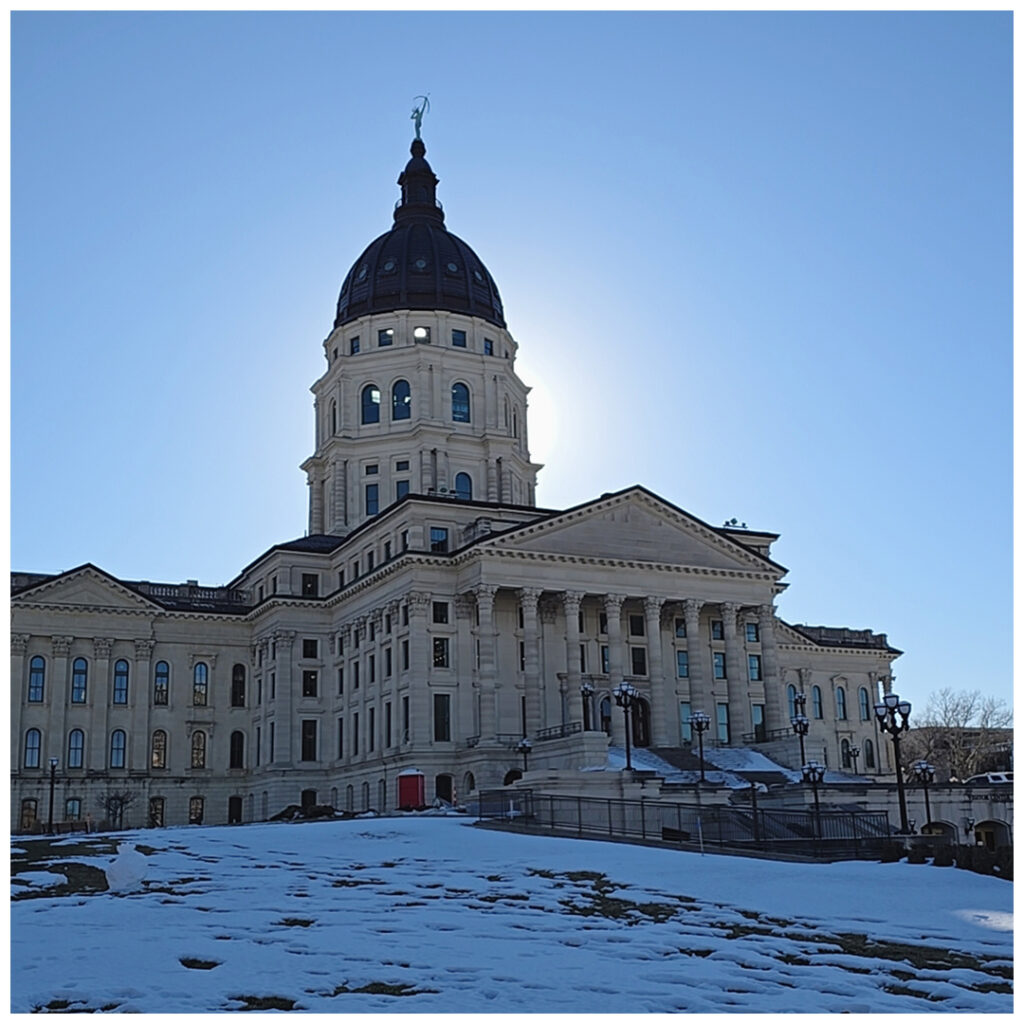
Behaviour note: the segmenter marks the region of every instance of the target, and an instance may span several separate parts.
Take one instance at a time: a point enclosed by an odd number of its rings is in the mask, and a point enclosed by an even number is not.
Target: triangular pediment
[[[781,566],[736,542],[707,524],[643,489],[636,487],[554,515],[486,541],[488,547],[563,556],[647,563],[724,571],[771,572],[779,577],[786,572]]]
[[[41,604],[83,608],[123,610],[156,610],[159,605],[137,593],[94,566],[87,565],[53,578],[12,596],[12,604]]]

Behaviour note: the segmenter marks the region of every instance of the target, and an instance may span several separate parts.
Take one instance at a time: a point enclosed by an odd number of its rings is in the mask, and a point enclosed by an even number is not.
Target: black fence
[[[500,821],[530,830],[548,830],[559,834],[654,841],[690,848],[731,848],[832,859],[876,859],[898,843],[885,813],[860,811],[766,810],[715,804],[706,805],[652,800],[633,800],[540,794],[527,789],[482,791],[479,796],[478,820]]]

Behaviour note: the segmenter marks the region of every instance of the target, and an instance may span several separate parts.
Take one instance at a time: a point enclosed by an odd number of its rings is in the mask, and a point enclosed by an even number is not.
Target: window
[[[365,514],[368,516],[374,516],[378,514],[379,510],[379,485],[375,483],[365,485]]]
[[[318,640],[315,638],[303,638],[302,643],[302,657],[305,659],[316,659],[318,656]]]
[[[20,829],[25,832],[33,830],[37,821],[37,813],[38,803],[36,799],[30,798],[21,800]]]
[[[518,646],[519,648],[519,671],[525,671],[525,642],[520,641]]]
[[[677,676],[680,678],[688,678],[689,673],[688,664],[688,651],[682,650],[676,652],[677,664]]]
[[[169,667],[167,661],[160,661],[155,664],[153,703],[157,706],[166,706],[168,703],[169,689]]]
[[[360,340],[359,336],[355,336],[350,339],[349,346],[351,355],[358,354],[360,350]]]
[[[728,744],[730,731],[729,726],[729,711],[727,703],[719,703],[716,705],[717,719],[717,735],[719,742]]]
[[[410,484],[408,480],[398,480],[395,484],[396,501],[400,500],[410,492]],[[404,543],[403,550],[407,549],[407,543]],[[403,534],[406,540],[408,535]]]
[[[30,673],[29,680],[28,701],[34,703],[42,702],[44,698],[45,676],[45,660],[40,656],[34,656],[30,662]]]
[[[631,647],[631,662],[632,674],[638,676],[643,676],[647,674],[647,668],[646,649],[641,647]]]
[[[863,721],[869,721],[871,718],[871,710],[868,692],[866,688],[861,687],[858,692],[860,719]]]
[[[692,743],[693,735],[691,720],[691,706],[690,702],[679,702],[680,737],[683,743]]]
[[[76,658],[73,663],[71,703],[85,703],[87,695],[87,661],[83,658]]]
[[[275,723],[271,722],[269,725],[269,752],[268,760],[273,763],[275,756]]]
[[[435,637],[432,642],[433,654],[433,668],[445,668],[449,667],[449,642],[448,638],[442,637]]]
[[[409,471],[410,465],[409,460],[397,460],[395,464],[395,472],[405,472]]]
[[[489,356],[493,355],[493,351],[494,343],[492,339],[484,338],[483,342],[484,350],[484,354]]]
[[[191,747],[191,767],[194,769],[202,769],[206,767],[206,733],[198,730],[192,734]]]
[[[587,649],[586,645],[581,643],[579,646],[579,668],[580,672],[585,673],[587,670],[587,662],[586,655]]]
[[[606,645],[601,645],[600,650],[601,672],[607,675],[610,671],[610,666],[609,647]]]
[[[109,761],[111,769],[123,769],[125,765],[126,741],[126,733],[122,730],[116,730],[111,734],[110,755]]]
[[[340,759],[344,756],[344,718],[340,716],[337,720],[337,758]]]
[[[418,326],[413,329],[413,337],[416,344],[431,344],[431,331],[429,327],[423,326]]]
[[[203,662],[197,662],[194,667],[193,674],[193,706],[206,706],[208,693],[208,666]]]
[[[359,754],[359,713],[357,712],[352,714],[352,752],[353,756]]]
[[[382,329],[378,331],[378,347],[387,347],[393,345],[394,335],[394,329]]]
[[[472,500],[472,482],[469,474],[460,471],[455,478],[455,494],[458,499],[467,501]]]
[[[363,388],[361,396],[361,424],[375,424],[380,422],[380,407],[381,397],[379,389],[372,383]]]
[[[685,619],[681,618],[676,618],[674,622],[675,637],[681,639],[685,639],[687,635]]]
[[[69,735],[68,748],[68,768],[79,768],[83,767],[84,754],[84,732],[80,729],[73,729]]]
[[[127,704],[128,700],[128,675],[129,669],[127,661],[120,659],[115,663],[114,670],[114,682],[112,698],[113,704]]]
[[[306,597],[314,597],[318,596],[319,586],[319,576],[315,573],[303,573],[301,576],[301,596]]]
[[[787,685],[787,700],[789,716],[792,720],[796,715],[796,690],[794,684]]]
[[[402,701],[402,743],[408,743],[410,739],[410,704],[408,696],[403,696]]]
[[[401,666],[403,671],[408,671],[410,662],[409,653],[409,641],[406,639],[401,641],[401,660],[402,664]]]
[[[434,601],[432,607],[432,619],[435,624],[447,624],[449,620],[449,607],[447,602],[442,602]]]
[[[167,733],[163,730],[155,730],[152,736],[151,745],[151,767],[154,769],[165,769],[167,765]]]
[[[229,769],[240,769],[244,768],[244,733],[237,730],[231,733],[229,744]]]
[[[864,739],[863,749],[865,761],[865,767],[873,769],[876,767],[874,746],[871,739]]]
[[[394,384],[392,388],[392,420],[405,420],[411,418],[411,393],[410,386],[407,380],[399,379]]]
[[[202,825],[204,817],[204,798],[200,796],[192,796],[189,801],[189,816],[188,818],[189,824],[193,824]]]
[[[356,690],[360,688],[360,661],[353,661],[351,665],[351,673],[353,684],[353,689]]]
[[[767,734],[765,722],[765,710],[764,705],[754,703],[751,707],[751,712],[754,735],[755,742],[764,742],[767,738]]]
[[[376,660],[375,655],[371,653],[368,656],[368,683],[373,684],[376,680]]]
[[[822,693],[820,687],[816,685],[812,687],[812,705],[813,715],[815,719],[823,719],[823,710]]]
[[[390,540],[385,540],[383,547],[383,558],[385,562],[389,561],[392,556],[392,544]]]
[[[367,749],[369,753],[375,751],[375,737],[376,716],[374,707],[368,708],[368,726]]]
[[[337,695],[344,695],[344,667],[338,667],[337,672]]]
[[[724,640],[724,628],[722,620],[712,620],[710,624],[711,630],[711,636],[712,640]]]
[[[430,552],[443,553],[448,552],[448,539],[449,533],[448,528],[430,527]]]
[[[645,624],[643,615],[631,614],[629,617],[629,632],[631,636],[644,636],[645,632]]]
[[[467,348],[467,338],[465,330],[452,329],[452,345],[455,347]]]
[[[451,740],[450,703],[451,699],[449,694],[433,694],[434,718],[434,742],[447,742]]]
[[[65,821],[76,821],[81,819],[81,798],[73,797],[65,800]]]
[[[308,698],[314,698],[318,696],[318,672],[315,670],[306,670],[302,672],[302,696]]]
[[[246,675],[245,666],[237,662],[232,668],[231,707],[245,707]]]
[[[392,724],[392,706],[390,702],[385,702],[384,709],[384,747],[389,748],[393,745]]]
[[[270,677],[270,699],[273,700],[276,698],[276,672],[271,672]]]
[[[750,681],[760,681],[762,678],[761,657],[758,655],[748,655],[748,675]]]
[[[746,637],[747,643],[759,643],[759,628],[756,622],[748,621],[745,625]]]
[[[847,720],[847,706],[845,689],[840,685],[836,690],[836,715],[839,720]]]
[[[330,414],[331,434],[334,435],[337,433],[337,405],[336,401],[331,401]]]
[[[725,656],[723,652],[713,652],[713,677],[716,679],[726,679],[726,673]]]
[[[163,827],[165,818],[164,819],[165,802],[163,797],[151,797],[149,801],[149,817],[148,819],[149,827]]]
[[[470,414],[470,395],[468,387],[460,382],[453,384],[451,391],[452,411],[452,421],[468,423],[472,420]]]
[[[849,740],[844,738],[841,742],[840,750],[841,758],[841,767],[844,769],[849,769],[851,765],[850,745]]]
[[[41,730],[33,728],[27,731],[25,739],[24,764],[24,768],[39,768],[41,763]]]
[[[599,634],[606,635],[608,631],[607,624],[608,626],[608,620],[606,612],[599,612]]]

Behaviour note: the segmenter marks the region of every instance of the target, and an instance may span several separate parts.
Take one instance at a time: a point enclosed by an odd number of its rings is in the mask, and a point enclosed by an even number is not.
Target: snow
[[[514,833],[476,827],[462,815],[436,815],[125,832],[112,838],[145,863],[145,877],[132,890],[48,896],[37,868],[61,861],[112,866],[111,857],[78,858],[57,844],[40,849],[12,902],[12,1012],[42,1007],[202,1013],[243,1008],[248,998],[276,997],[298,1009],[323,1013],[388,1012],[1011,1012],[1008,975],[1012,962],[1012,883],[954,868],[865,862],[793,863]]]
[[[133,843],[122,842],[118,849],[118,855],[105,869],[107,884],[110,891],[127,891],[139,889],[146,873],[147,863],[146,858],[138,851]]]

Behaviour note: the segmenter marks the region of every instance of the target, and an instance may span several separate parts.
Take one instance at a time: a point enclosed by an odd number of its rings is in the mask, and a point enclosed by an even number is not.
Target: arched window
[[[851,765],[850,745],[849,740],[844,738],[841,742],[841,762],[843,769],[849,769]]]
[[[128,704],[128,688],[129,668],[127,660],[120,659],[115,663],[114,670],[114,675],[113,704]]]
[[[28,702],[40,702],[44,701],[45,675],[45,659],[40,656],[34,656],[30,662],[30,670]]]
[[[206,767],[206,733],[198,729],[192,736],[191,745],[191,767],[194,769],[201,769]]]
[[[362,794],[362,810],[370,810],[370,789],[368,781],[364,781],[361,788]]]
[[[860,719],[863,721],[869,721],[871,717],[871,710],[869,694],[867,688],[861,687],[858,692],[859,707],[860,713]]]
[[[411,414],[411,394],[409,382],[401,378],[395,382],[392,388],[392,420],[398,420],[410,419]]]
[[[155,730],[152,736],[151,755],[151,765],[153,769],[166,769],[167,747],[167,733],[163,730]]]
[[[518,409],[516,406],[513,410],[513,436],[518,439],[519,433],[519,426]]]
[[[332,399],[330,413],[331,435],[335,435],[337,432],[337,402]]]
[[[864,742],[863,748],[865,763],[865,767],[873,769],[876,767],[874,746],[871,739],[865,739]]]
[[[472,500],[472,482],[469,474],[460,471],[455,478],[455,489],[456,497],[461,500]]]
[[[378,781],[378,809],[382,812],[387,808],[387,789],[385,780],[383,778]]]
[[[346,810],[350,811],[354,811],[354,790],[352,785],[348,785],[346,788]]]
[[[159,706],[167,706],[169,697],[169,667],[167,661],[158,661],[155,666],[154,685],[153,704]]]
[[[189,824],[193,824],[202,825],[204,816],[204,798],[201,796],[192,796],[189,801]]]
[[[87,696],[87,661],[83,658],[76,658],[73,663],[71,703],[85,703]]]
[[[836,709],[837,719],[842,720],[847,720],[847,710],[845,689],[841,686],[836,688]]]
[[[240,664],[234,664],[232,672],[231,707],[245,707],[246,672],[244,665]]]
[[[462,383],[454,383],[451,390],[452,402],[452,421],[469,423],[471,419],[470,412],[470,393],[468,387]]]
[[[122,730],[116,730],[111,734],[110,753],[110,769],[125,768],[126,739],[126,733]]]
[[[244,767],[244,734],[240,731],[233,731],[230,736],[229,755],[229,768],[236,769],[240,769]]]
[[[792,684],[787,685],[787,699],[789,711],[789,716],[792,720],[796,715],[796,687]]]
[[[822,692],[819,686],[816,685],[812,687],[812,708],[814,719],[823,719],[823,709]]]
[[[380,423],[380,406],[381,398],[380,391],[373,383],[363,387],[361,399],[361,424],[369,424]]]
[[[69,735],[68,750],[68,768],[82,768],[84,759],[84,732],[80,729],[73,729]]]
[[[41,761],[41,733],[39,729],[32,728],[26,732],[24,758],[24,764],[25,768],[39,768]]]
[[[197,662],[194,667],[193,676],[193,706],[207,706],[209,672],[208,667],[204,662]]]

